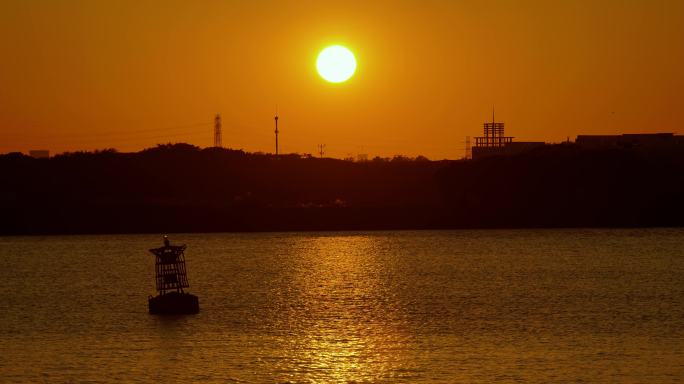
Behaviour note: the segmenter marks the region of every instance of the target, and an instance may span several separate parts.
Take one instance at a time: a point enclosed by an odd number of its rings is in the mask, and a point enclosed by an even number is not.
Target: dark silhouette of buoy
[[[155,255],[155,271],[157,296],[148,298],[149,314],[194,314],[199,312],[199,302],[198,297],[183,290],[189,288],[187,276],[184,251],[187,247],[184,245],[171,245],[167,236],[164,236],[164,246],[159,248],[150,249],[149,251]]]

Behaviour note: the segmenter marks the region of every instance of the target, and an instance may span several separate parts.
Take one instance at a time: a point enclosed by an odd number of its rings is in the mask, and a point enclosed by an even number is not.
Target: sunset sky
[[[0,153],[48,148],[52,153],[110,148],[129,152],[167,142],[186,142],[203,147],[213,145],[212,119],[217,112],[223,116],[223,146],[250,151],[274,152],[273,115],[278,105],[281,152],[315,153],[317,144],[325,143],[329,157],[342,157],[365,152],[371,156],[422,155],[435,159],[463,157],[464,136],[480,136],[482,123],[491,118],[492,105],[496,106],[497,120],[506,122],[506,133],[518,140],[557,142],[583,134],[606,134],[684,131],[684,0],[541,0],[299,1],[1,0],[0,15]],[[355,75],[348,82],[333,84],[321,80],[316,71],[316,56],[324,47],[340,43],[355,53],[358,64]]]

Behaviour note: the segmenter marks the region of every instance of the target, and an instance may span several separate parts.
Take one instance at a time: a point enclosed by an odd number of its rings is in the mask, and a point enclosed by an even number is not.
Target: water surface
[[[153,256],[145,250],[161,245],[161,236],[129,235],[44,237],[0,237],[0,382],[412,382],[580,382],[603,383],[681,382],[684,375],[684,229],[646,230],[540,230],[218,234],[171,234],[173,243],[186,243],[190,291],[200,297],[200,315],[165,317],[147,315],[147,296],[153,293]]]

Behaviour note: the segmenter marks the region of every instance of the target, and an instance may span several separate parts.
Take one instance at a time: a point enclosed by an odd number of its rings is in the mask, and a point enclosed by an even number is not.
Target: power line
[[[10,133],[1,135],[4,137],[37,138],[41,138],[80,139],[100,138],[110,136],[124,136],[129,137],[134,135],[158,132],[164,132],[182,130],[186,130],[185,132],[201,132],[197,130],[187,130],[189,128],[207,126],[213,123],[209,122],[201,122],[203,123],[198,123],[174,126],[132,130],[123,130],[99,132],[94,132],[90,131],[86,133],[52,133],[54,134],[46,133],[35,134],[17,133],[14,134]]]

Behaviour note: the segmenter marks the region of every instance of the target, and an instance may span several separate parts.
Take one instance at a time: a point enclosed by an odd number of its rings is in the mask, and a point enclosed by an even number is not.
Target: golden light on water
[[[357,63],[354,54],[346,47],[339,45],[334,45],[326,48],[318,55],[316,65],[319,75],[328,82],[335,83],[345,82],[352,77],[356,70]]]
[[[411,336],[395,317],[396,313],[391,306],[384,308],[387,284],[384,280],[391,274],[392,266],[383,269],[384,262],[375,258],[380,242],[368,236],[324,236],[311,238],[308,242],[299,244],[296,258],[305,266],[295,278],[299,300],[308,315],[303,317],[301,311],[290,309],[288,328],[307,332],[293,332],[286,344],[302,370],[297,374],[313,382],[370,382],[379,378],[392,376],[402,365],[401,361],[411,360],[402,352],[402,346],[408,344]],[[376,317],[376,313],[384,313],[388,316]],[[406,373],[414,368],[410,363]]]

